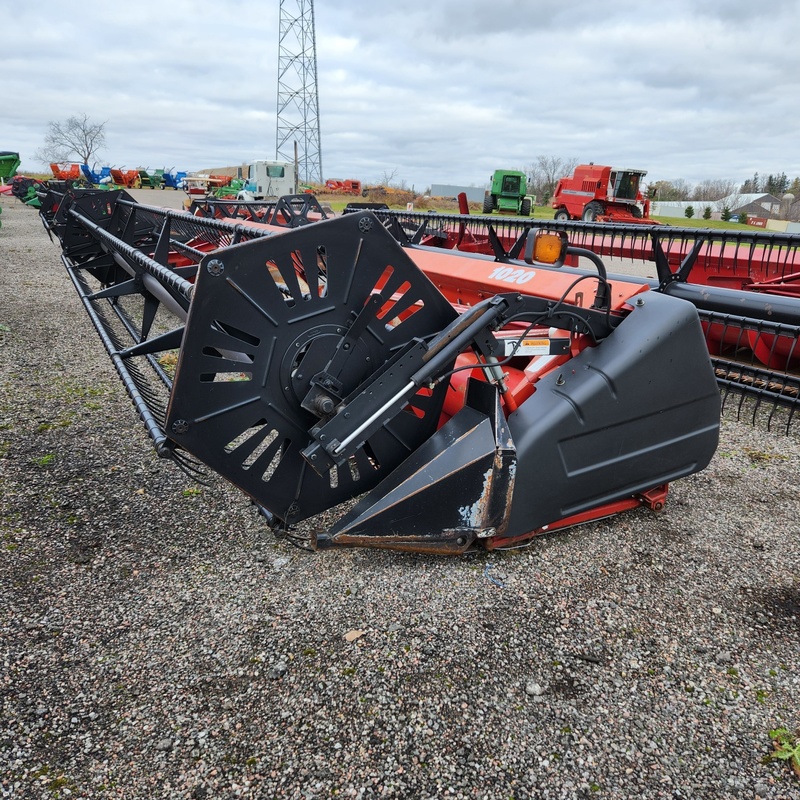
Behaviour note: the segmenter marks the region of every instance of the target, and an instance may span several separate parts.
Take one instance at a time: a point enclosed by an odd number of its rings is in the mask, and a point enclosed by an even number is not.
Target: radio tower
[[[323,183],[322,173],[315,33],[313,0],[280,0],[277,109],[276,159],[294,162],[296,143],[300,179],[311,183]]]

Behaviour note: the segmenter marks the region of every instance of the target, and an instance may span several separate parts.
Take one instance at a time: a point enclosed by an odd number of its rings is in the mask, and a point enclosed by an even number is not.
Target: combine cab
[[[649,218],[650,202],[644,198],[640,190],[641,179],[646,175],[646,171],[629,169],[624,170],[591,164],[577,166],[572,176],[562,178],[558,181],[551,204],[555,211],[555,220],[572,220],[658,224]]]

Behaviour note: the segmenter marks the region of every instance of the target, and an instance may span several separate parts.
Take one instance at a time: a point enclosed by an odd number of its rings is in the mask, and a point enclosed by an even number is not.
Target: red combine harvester
[[[519,545],[542,533],[642,506],[661,508],[670,482],[706,467],[718,441],[720,397],[695,306],[638,282],[608,276],[599,257],[571,246],[562,232],[529,232],[522,259],[501,263],[490,257],[401,246],[373,213],[363,211],[314,223],[298,214],[272,214],[269,224],[197,216],[139,204],[125,193],[84,190],[65,193],[41,218],[61,244],[63,263],[159,454],[189,469],[199,461],[247,493],[279,533],[308,547],[358,546],[446,554]],[[584,274],[560,266],[568,256],[587,259]],[[178,362],[173,376],[161,365]]]
[[[551,204],[555,211],[555,220],[572,220],[658,224],[649,217],[650,205],[649,200],[645,199],[640,190],[641,179],[646,175],[646,171],[630,169],[623,170],[605,166],[590,164],[577,166],[572,176],[562,178],[558,181]]]

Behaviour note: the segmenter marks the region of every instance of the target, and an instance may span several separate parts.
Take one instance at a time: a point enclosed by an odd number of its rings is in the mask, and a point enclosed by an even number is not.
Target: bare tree
[[[539,204],[546,204],[552,196],[559,178],[571,175],[578,163],[578,158],[563,159],[556,156],[549,156],[539,155],[535,162],[529,165],[526,170],[528,182],[528,192],[536,195]]]
[[[105,145],[105,123],[92,123],[87,114],[81,116],[71,116],[64,122],[51,122],[42,147],[34,156],[44,163],[69,161],[74,158],[80,163],[94,167],[94,159]]]
[[[689,200],[692,189],[691,184],[684,179],[680,178],[672,182],[675,190],[680,196],[680,200]]]
[[[391,170],[386,169],[383,173],[380,180],[380,185],[388,187],[392,187],[397,177],[398,172],[398,168],[395,168]]]
[[[733,190],[726,195],[716,200],[713,204],[714,210],[723,214],[727,209],[729,212],[737,209],[744,205],[744,199],[741,193],[737,191],[736,184],[732,182]],[[725,219],[724,215],[722,218]]]
[[[685,180],[681,179],[673,181],[662,180],[653,182],[649,184],[647,189],[648,195],[652,200],[656,200],[664,202],[673,201],[681,201],[690,199],[691,188]]]
[[[691,199],[701,201],[716,201],[736,193],[737,186],[734,181],[725,179],[707,179],[698,184],[694,189],[692,193]]]

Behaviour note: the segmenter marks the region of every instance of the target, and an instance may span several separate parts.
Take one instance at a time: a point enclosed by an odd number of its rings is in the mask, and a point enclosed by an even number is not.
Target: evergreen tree
[[[684,213],[687,218],[691,219],[694,215],[694,209],[691,205],[686,208]]]
[[[760,189],[760,181],[757,171],[752,177],[745,180],[740,189],[741,194],[759,193]]]
[[[706,206],[704,209],[703,214],[703,219],[708,220],[710,219],[712,215],[712,211],[710,206]]]
[[[764,188],[765,191],[770,194],[776,195],[777,177],[770,174],[767,177]]]
[[[781,174],[777,175],[770,174],[767,179],[764,189],[767,192],[779,198],[785,194],[788,188],[789,184],[788,178],[783,171]]]

